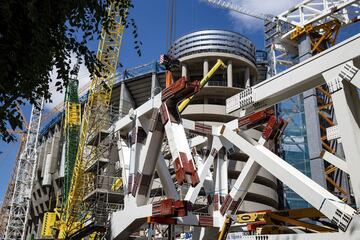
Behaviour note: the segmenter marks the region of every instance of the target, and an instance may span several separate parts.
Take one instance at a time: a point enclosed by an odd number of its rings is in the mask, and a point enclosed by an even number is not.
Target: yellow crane
[[[84,222],[90,217],[91,213],[87,212],[86,208],[83,204],[83,199],[85,194],[86,184],[93,176],[85,172],[86,167],[96,158],[96,146],[91,146],[87,145],[88,141],[99,131],[108,127],[109,121],[106,117],[108,112],[118,61],[122,39],[124,31],[123,19],[120,15],[118,4],[113,1],[109,3],[108,16],[111,20],[107,29],[103,26],[97,53],[97,59],[101,62],[103,66],[100,71],[100,76],[94,76],[91,82],[89,92],[88,99],[85,105],[81,124],[81,128],[78,148],[76,158],[75,166],[73,172],[71,184],[67,200],[62,211],[60,220],[55,224],[55,228],[59,231],[56,239],[63,239],[67,238],[84,227]],[[86,234],[90,235],[97,230],[90,231]]]

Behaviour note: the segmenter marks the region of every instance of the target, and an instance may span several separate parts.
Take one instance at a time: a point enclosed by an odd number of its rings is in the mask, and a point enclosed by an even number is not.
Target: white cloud
[[[251,12],[256,13],[269,14],[273,15],[277,15],[301,2],[301,0],[230,0],[235,4],[242,7]],[[251,17],[229,10],[229,13],[234,25],[235,29],[239,30],[258,31],[263,29],[263,21],[255,18]]]
[[[51,98],[52,102],[50,103],[46,103],[45,105],[45,109],[46,111],[50,111],[55,107],[61,106],[63,102],[64,98],[64,89],[62,93],[56,91],[55,83],[57,82],[56,76],[57,77],[56,69],[54,68],[52,72],[50,73],[50,77],[52,81],[49,86],[51,94]],[[79,85],[79,89],[83,88],[86,85],[90,82],[90,74],[84,63],[80,65],[80,67],[78,75]],[[71,54],[71,64],[72,62],[71,69],[72,69],[74,64],[76,63],[76,58],[75,54]]]

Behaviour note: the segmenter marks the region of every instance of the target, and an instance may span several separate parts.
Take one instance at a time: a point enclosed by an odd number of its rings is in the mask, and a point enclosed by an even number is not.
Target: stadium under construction
[[[232,1],[220,0],[208,0],[203,3],[264,20],[265,50],[257,50],[250,39],[236,32],[218,29],[206,29],[189,33],[171,42],[165,54],[159,53],[161,59],[117,72],[118,62],[124,27],[115,5],[110,5],[108,14],[115,17],[110,31],[102,31],[97,57],[104,64],[103,75],[92,78],[84,91],[79,91],[78,77],[75,71],[66,89],[64,104],[49,117],[42,116],[42,109],[32,108],[27,134],[22,140],[13,175],[9,182],[1,210],[0,239],[242,239],[246,240],[297,239],[360,239],[360,90],[360,32],[340,42],[336,41],[341,29],[350,25],[355,26],[360,19],[360,0],[306,0],[276,16],[250,11]],[[43,106],[44,99],[39,99],[39,105]]]

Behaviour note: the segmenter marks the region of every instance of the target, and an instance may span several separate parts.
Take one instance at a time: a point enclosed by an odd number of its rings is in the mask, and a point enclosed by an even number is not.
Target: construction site
[[[175,39],[170,38],[167,52],[159,52],[154,61],[124,69],[118,67],[125,26],[115,5],[110,5],[108,10],[114,21],[110,31],[103,30],[98,47],[97,57],[104,65],[109,77],[94,77],[80,90],[77,72],[73,73],[66,88],[64,102],[48,114],[43,113],[44,99],[38,99],[41,108],[32,107],[26,133],[22,138],[16,159],[7,159],[14,162],[14,170],[7,187],[0,211],[0,239],[110,239],[119,240],[128,239],[275,240],[290,239],[303,240],[360,239],[360,0],[305,0],[274,16],[257,11],[253,12],[235,1],[225,0],[206,0],[201,4],[262,20],[264,27],[264,47],[260,49],[244,34],[222,29],[204,29],[192,31]],[[175,22],[176,0],[169,0],[168,23]],[[357,32],[339,41],[340,32],[350,26]]]

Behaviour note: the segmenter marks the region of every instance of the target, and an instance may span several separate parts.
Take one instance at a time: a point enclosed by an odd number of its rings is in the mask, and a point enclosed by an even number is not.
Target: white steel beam
[[[155,112],[156,118],[151,119],[152,123],[151,122],[152,128],[148,132],[143,149],[140,152],[138,173],[137,171],[135,180],[136,188],[134,193],[138,207],[139,206],[146,204],[149,198],[153,180],[156,163],[158,161],[164,135],[162,124],[160,128],[158,121],[158,115],[156,110]]]
[[[331,153],[327,151],[323,151],[321,156],[324,160],[338,168],[343,171],[347,173],[349,172],[348,167],[346,161]]]
[[[360,89],[360,72],[358,68],[357,69],[356,73],[354,77],[351,81],[351,83],[355,86]]]
[[[138,228],[146,222],[146,218],[152,215],[152,204],[141,206],[137,206],[134,198],[131,196],[128,198],[124,199],[124,210],[112,213],[110,230],[110,239],[117,240],[121,240],[129,238],[131,234],[138,230]]]
[[[165,131],[171,154],[174,165],[177,182],[181,185],[185,182],[189,183],[193,186],[196,186],[198,182],[198,176],[192,157],[188,141],[185,132],[184,128],[181,122],[173,121],[167,105],[163,104],[162,108],[163,116],[167,115],[167,121],[163,122]]]
[[[247,193],[251,185],[254,181],[257,175],[261,168],[261,165],[255,161],[252,157],[249,157],[244,166],[240,174],[237,179],[230,192],[226,197],[221,207],[220,212],[223,215],[232,214],[236,214],[237,210],[241,205],[244,200]],[[258,140],[258,144],[262,146],[266,144],[268,140],[276,141],[283,131],[286,126],[286,124],[283,120],[277,121],[275,116],[271,116],[267,123],[267,124]],[[248,130],[241,133],[244,139],[250,142],[254,142],[253,138],[252,138],[247,134],[252,132]],[[229,144],[227,140],[223,140],[222,143],[226,149]],[[228,127],[226,123],[224,126]]]
[[[214,162],[215,185],[214,197],[213,206],[215,211],[219,210],[221,206],[221,204],[223,200],[228,193],[228,182],[227,167],[228,165],[226,160],[225,159],[225,154],[223,150],[221,150],[216,156]]]
[[[203,187],[206,193],[210,188],[214,193],[215,187],[213,178],[208,176],[212,174],[210,171],[210,168],[214,161],[219,151],[223,146],[218,137],[212,136],[213,132],[217,130],[217,127],[215,127],[208,125],[201,124],[201,129],[197,123],[191,120],[183,119],[183,125],[185,129],[202,134],[209,135],[206,137],[198,136],[194,138],[199,138],[212,139],[210,148],[210,152],[204,163],[197,163],[198,168],[199,180],[199,184],[195,187],[190,187],[185,197],[185,200],[195,203],[202,186]],[[239,126],[237,120],[234,120],[226,124],[233,129],[235,129]]]
[[[344,150],[348,171],[350,176],[355,199],[358,209],[360,205],[360,176],[358,172],[360,168],[360,146],[359,142],[360,138],[360,101],[357,88],[350,81],[356,76],[357,72],[352,70],[352,62],[348,62],[323,74],[329,88],[333,103],[341,136],[342,143]]]
[[[128,194],[132,193],[134,187],[135,181],[135,177],[137,173],[139,165],[140,158],[140,154],[144,147],[143,139],[141,139],[140,135],[144,134],[144,131],[142,127],[138,118],[137,118],[133,120],[133,127],[131,133],[130,142],[131,140],[130,147],[130,158],[129,171],[127,193]]]
[[[229,193],[225,200],[226,207],[224,203],[222,207],[223,209],[224,215],[229,214],[235,214],[243,201],[244,201],[246,195],[251,185],[254,181],[257,175],[261,168],[261,165],[256,162],[255,160],[250,157],[245,164],[241,172]],[[258,142],[260,145],[264,145],[267,141],[261,137]]]
[[[125,193],[129,192],[128,191],[127,187],[128,187],[129,170],[130,166],[130,148],[124,140],[119,135],[119,140],[117,141],[117,145],[119,158],[120,166],[122,170],[122,174],[123,188]]]
[[[206,143],[207,142],[207,138],[203,136],[197,136],[188,140],[190,148],[197,147],[202,145]],[[185,125],[184,128],[186,128]]]
[[[194,203],[199,193],[203,185],[206,192],[205,180],[206,176],[210,171],[210,166],[213,164],[214,158],[220,149],[224,146],[226,150],[235,147],[227,142],[221,142],[217,136],[212,136],[212,145],[210,149],[210,153],[206,160],[204,164],[198,165],[199,171],[199,178],[200,180],[199,185],[194,188],[190,187],[185,198],[187,200]],[[260,169],[260,165],[251,159],[249,159],[231,191],[230,194],[234,201],[238,201],[239,199],[243,199],[246,194],[248,189],[255,178],[257,174]],[[266,140],[262,136],[261,132],[253,129],[249,129],[244,131],[245,133],[253,138],[259,139],[259,144],[265,144]],[[190,130],[195,131],[196,122],[189,120],[184,119],[183,122],[186,129]],[[237,119],[227,123],[226,126],[234,130],[238,128],[238,121]],[[211,127],[211,133],[216,132],[217,127]]]
[[[246,139],[233,131],[229,128],[224,126],[219,129],[219,135],[221,139],[226,140],[233,144],[244,152],[277,178],[292,189],[310,204],[321,212],[326,216],[343,231],[346,231],[354,215],[356,215],[356,211],[323,188],[308,177],[263,146],[250,139]]]
[[[190,187],[184,199],[193,203],[195,203],[197,197],[201,189],[201,188],[204,184],[206,178],[210,171],[210,168],[214,161],[214,159],[218,152],[222,146],[218,138],[213,138],[213,140],[211,148],[210,153],[203,164],[200,164],[203,166],[198,166],[199,182],[199,184],[195,187]]]
[[[214,182],[213,175],[209,168],[205,177],[205,179],[203,183],[204,190],[206,195],[208,196],[213,194],[214,190]],[[197,167],[198,169],[202,169],[204,165],[203,158],[198,154],[194,156],[199,160],[197,163]]]
[[[136,110],[131,110],[128,114],[116,122],[114,131],[116,132],[120,130],[121,134],[123,132],[129,132],[132,127],[133,118],[136,116],[140,118],[141,117],[145,115],[150,114],[155,108],[159,108],[160,107],[162,103],[161,98],[161,92],[154,97],[150,99],[142,105],[135,109]]]
[[[325,81],[321,74],[342,64],[359,57],[360,55],[360,33],[351,38],[332,47],[323,52],[312,57],[271,78],[241,92],[227,99],[226,104],[226,112],[229,113],[238,110],[245,109],[249,112],[256,110],[264,109],[290,97],[301,93],[324,83]]]
[[[162,184],[162,186],[167,197],[171,199],[177,200],[180,199],[179,195],[174,184],[165,161],[164,156],[160,153],[159,159],[158,160],[156,164],[156,168],[157,174],[158,174]]]

